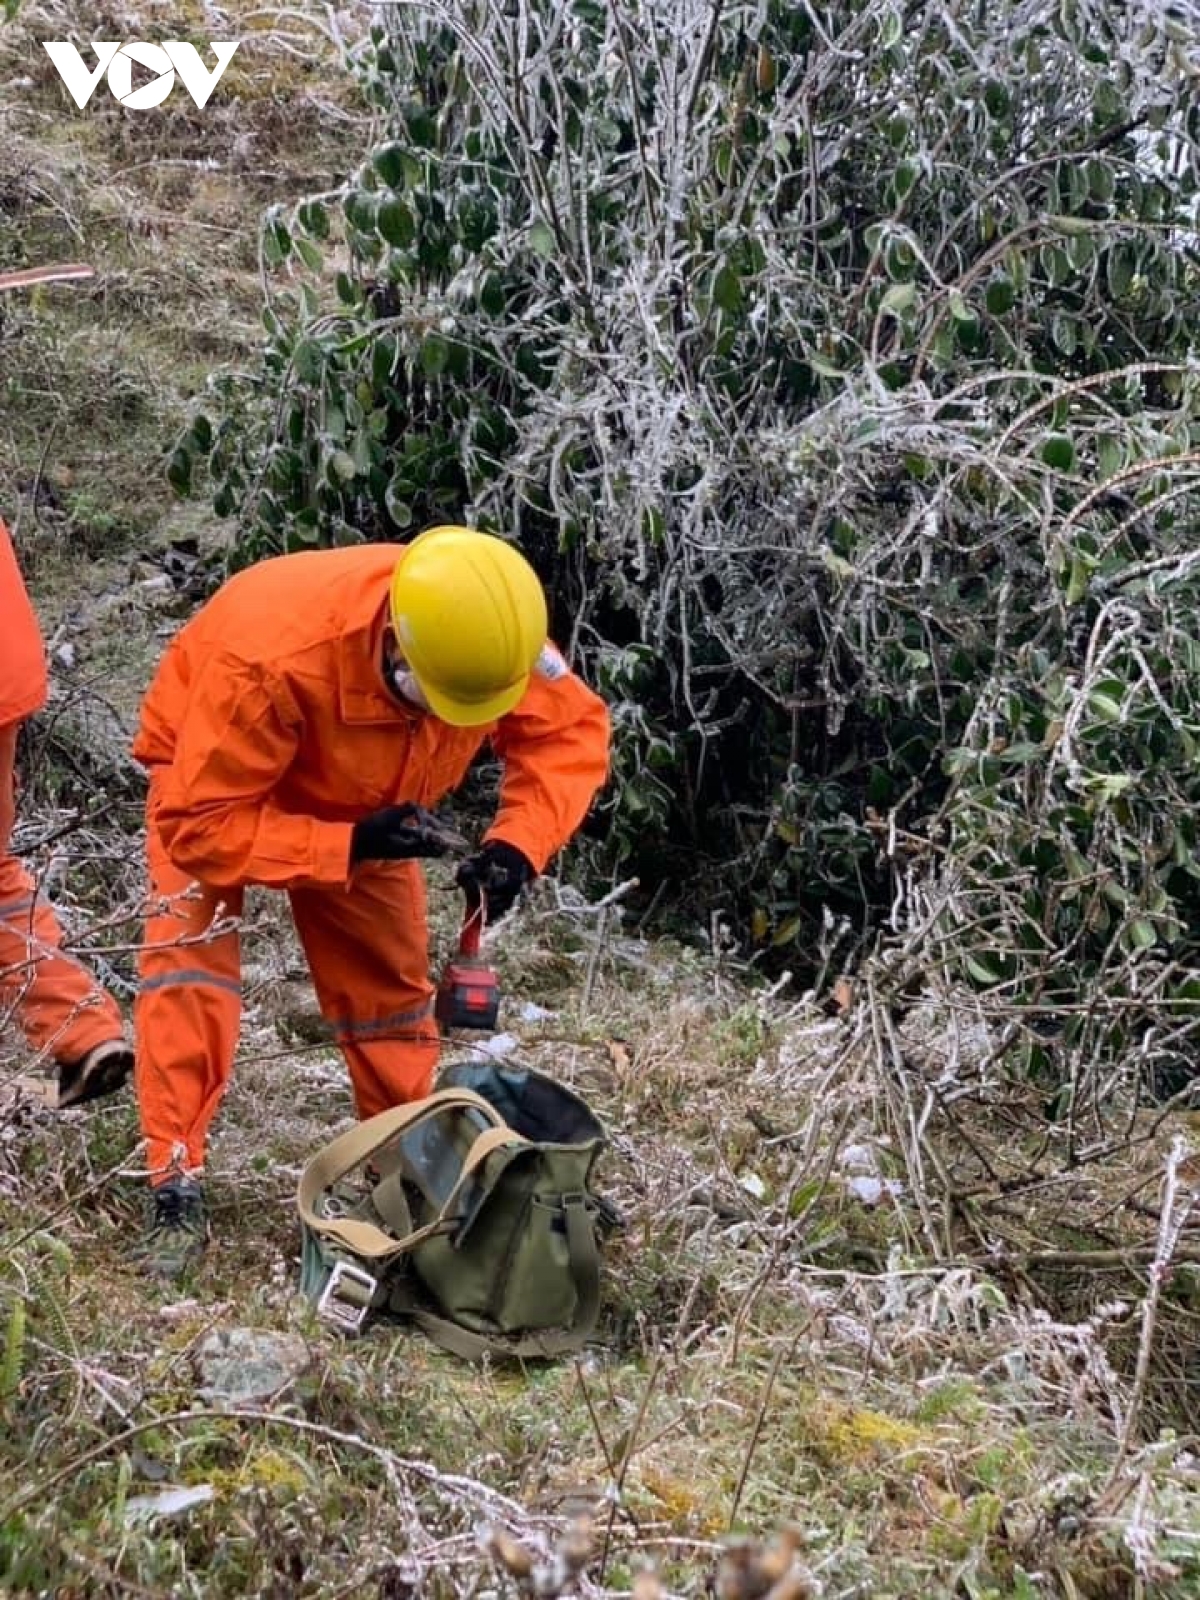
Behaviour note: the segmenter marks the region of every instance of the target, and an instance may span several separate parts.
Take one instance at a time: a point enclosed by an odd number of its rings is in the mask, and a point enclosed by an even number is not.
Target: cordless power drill
[[[479,954],[482,934],[485,923],[485,907],[482,897],[469,899],[460,932],[457,951],[447,964],[437,991],[435,1006],[436,1020],[444,1030],[463,1029],[494,1030],[497,1023],[500,994],[498,974]]]

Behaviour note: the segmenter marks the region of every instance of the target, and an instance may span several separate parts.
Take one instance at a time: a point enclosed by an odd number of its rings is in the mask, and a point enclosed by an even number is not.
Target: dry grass
[[[851,1180],[905,1169],[876,1112],[876,1068],[855,1038],[856,1024],[764,1003],[692,950],[624,940],[605,961],[586,1015],[575,983],[548,997],[538,983],[549,946],[581,974],[591,955],[579,921],[550,907],[550,892],[497,940],[520,1057],[586,1092],[612,1133],[602,1184],[628,1220],[609,1250],[604,1323],[585,1359],[522,1372],[475,1371],[386,1326],[348,1346],[321,1331],[295,1293],[297,1231],[290,1198],[303,1161],[352,1114],[336,1054],[283,1041],[279,1018],[309,1004],[291,938],[269,896],[256,899],[244,1049],[210,1162],[217,1242],[188,1295],[145,1287],[125,1257],[138,1214],[136,1125],[128,1106],[55,1118],[11,1105],[0,1153],[0,1185],[13,1265],[5,1281],[9,1318],[19,1289],[29,1311],[19,1377],[6,1400],[16,1438],[36,1433],[44,1446],[8,1523],[10,1540],[43,1553],[69,1535],[46,1580],[79,1581],[81,1528],[96,1568],[160,1593],[165,1563],[204,1593],[393,1593],[392,1583],[450,1596],[485,1588],[497,1553],[478,1528],[499,1528],[547,1563],[582,1513],[591,1520],[589,1556],[570,1593],[619,1595],[649,1563],[669,1593],[700,1595],[735,1534],[752,1542],[794,1528],[802,1565],[826,1595],[1131,1595],[1137,1574],[1127,1542],[1138,1488],[1156,1594],[1189,1594],[1197,1474],[1185,1443],[1137,1439],[1117,1471],[1131,1397],[1131,1367],[1118,1371],[1112,1335],[1136,1325],[1136,1300],[1056,1317],[981,1257],[938,1261],[922,1248],[920,1211],[901,1176],[893,1199],[869,1204]],[[212,1327],[290,1330],[309,1342],[313,1365],[294,1403],[222,1421],[197,1401],[190,1353]],[[214,1500],[182,1521],[132,1533],[118,1525],[123,1495],[153,1487],[154,1478],[213,1487]],[[220,1538],[230,1567],[203,1575],[199,1549]],[[521,999],[551,1000],[552,1016],[527,1025],[516,1020]],[[947,1203],[930,1184],[925,1206]],[[34,1492],[53,1475],[55,1496]]]
[[[0,141],[6,153],[0,183],[0,265],[14,267],[83,258],[97,269],[93,283],[5,296],[0,304],[0,502],[19,535],[23,553],[52,595],[85,557],[107,572],[126,563],[132,545],[146,552],[179,537],[222,543],[222,530],[174,501],[162,471],[172,440],[211,369],[243,357],[255,341],[260,305],[257,223],[267,207],[339,183],[360,152],[366,119],[353,84],[340,66],[336,27],[357,26],[370,7],[158,5],[80,6],[23,4],[16,21],[0,29]],[[83,112],[73,106],[39,42],[49,39],[160,37],[168,20],[172,28],[200,39],[234,37],[242,41],[217,93],[201,113],[181,88],[151,115],[126,112],[100,87]]]
[[[1040,1168],[1031,1109],[946,1097],[945,1070],[985,1073],[989,1048],[943,999],[895,1016],[865,992],[836,1017],[765,994],[730,953],[643,941],[549,885],[495,944],[520,1055],[587,1094],[612,1134],[601,1183],[627,1219],[609,1250],[603,1326],[584,1359],[521,1371],[468,1369],[399,1328],[344,1345],[319,1328],[296,1294],[298,1234],[291,1197],[302,1164],[352,1113],[341,1063],[310,1026],[314,1003],[277,897],[253,896],[248,913],[246,1022],[238,1071],[213,1144],[210,1183],[217,1242],[186,1294],[146,1286],[127,1260],[142,1205],[136,1120],[128,1102],[56,1118],[17,1096],[10,1079],[28,1065],[6,1038],[0,1065],[0,1407],[0,1582],[19,1595],[527,1595],[524,1560],[546,1569],[540,1593],[755,1596],[773,1560],[789,1595],[973,1598],[1191,1596],[1200,1580],[1200,1476],[1194,1451],[1197,1287],[1187,1228],[1162,1256],[1163,1191],[1179,1128],[1166,1122],[1074,1173]],[[304,4],[285,9],[169,7],[201,36],[245,36],[224,92],[201,119],[173,100],[151,137],[114,107],[74,114],[31,40],[152,34],[166,8],[30,6],[0,36],[0,81],[31,80],[1,106],[0,263],[84,256],[99,268],[96,285],[3,305],[0,501],[20,532],[56,654],[56,699],[29,737],[33,777],[20,838],[95,959],[127,984],[138,889],[138,784],[123,749],[129,718],[161,641],[195,600],[186,581],[162,580],[161,552],[181,534],[217,549],[222,534],[200,510],[176,507],[156,470],[176,424],[213,364],[239,357],[253,340],[259,292],[254,226],[262,206],[333,182],[358,159],[365,131],[351,82],[335,73],[329,11]],[[309,1343],[312,1367],[287,1403],[221,1416],[197,1396],[193,1353],[210,1329],[289,1330]],[[212,1489],[209,1502],[175,1518],[130,1522],[126,1502],[167,1482]],[[439,952],[448,949],[455,899],[433,895]],[[1174,1166],[1176,1210],[1195,1188],[1186,1152]],[[553,1014],[522,1024],[524,999]],[[334,15],[349,39],[361,12]]]

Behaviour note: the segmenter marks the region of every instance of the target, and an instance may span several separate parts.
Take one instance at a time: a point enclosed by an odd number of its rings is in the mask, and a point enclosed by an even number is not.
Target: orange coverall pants
[[[242,914],[243,890],[199,884],[171,862],[154,827],[153,779],[146,836],[152,895],[139,958],[140,990],[134,1009],[137,1044],[136,1084],[152,1184],[203,1168],[208,1131],[232,1073],[241,1017],[240,939],[236,929],[213,933],[214,927]],[[425,883],[417,861],[381,862],[358,872],[352,893],[340,888],[286,890],[320,1005],[348,1067],[360,1119],[430,1093],[439,1048],[429,979]]]
[[[15,788],[14,767],[18,723],[0,725],[0,1025],[14,1017],[33,1049],[59,1062],[77,1062],[99,1043],[123,1037],[123,1021],[118,1007],[81,963],[61,949],[62,932],[50,905],[37,895],[35,882],[9,847],[15,820]]]

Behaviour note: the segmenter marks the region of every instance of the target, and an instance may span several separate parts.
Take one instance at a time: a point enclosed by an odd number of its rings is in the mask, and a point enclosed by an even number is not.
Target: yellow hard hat
[[[450,725],[468,727],[490,722],[510,711],[524,695],[535,660],[545,644],[548,623],[545,596],[539,577],[518,550],[498,537],[456,525],[428,528],[409,545],[394,569],[390,594],[391,617],[401,651],[433,714]]]

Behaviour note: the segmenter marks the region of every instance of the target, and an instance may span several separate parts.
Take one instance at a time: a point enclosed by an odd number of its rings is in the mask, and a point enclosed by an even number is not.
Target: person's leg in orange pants
[[[433,986],[429,980],[425,883],[419,863],[411,861],[373,863],[359,869],[349,890],[296,889],[289,892],[297,929],[307,957],[322,1014],[331,1023],[351,1076],[358,1115],[363,1118],[429,1094],[440,1048],[433,1013]]]
[[[81,963],[61,949],[62,932],[50,904],[38,896],[34,881],[9,847],[15,822],[15,789],[14,766],[18,724],[0,726],[0,1022],[13,1016],[33,1048],[64,1066],[81,1062],[98,1046],[116,1043],[128,1057],[122,1015],[117,1005]]]
[[[197,1173],[203,1168],[207,1134],[232,1072],[241,1018],[240,940],[236,929],[212,935],[218,921],[241,916],[243,891],[199,884],[170,862],[154,825],[152,801],[147,820],[147,852],[150,881],[150,901],[139,959],[140,987],[134,1010],[137,1044],[135,1084],[152,1185],[184,1174]]]

